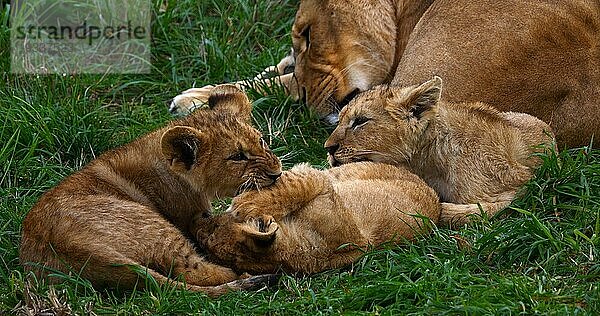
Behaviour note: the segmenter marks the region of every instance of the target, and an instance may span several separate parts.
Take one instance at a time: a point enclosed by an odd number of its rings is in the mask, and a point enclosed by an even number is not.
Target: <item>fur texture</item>
[[[284,173],[281,179],[274,185],[262,190],[249,192],[234,198],[229,212],[217,217],[204,219],[205,224],[198,233],[206,235],[200,238],[213,255],[222,262],[239,270],[257,273],[271,273],[280,270],[308,274],[349,265],[357,259],[370,247],[376,247],[388,241],[401,242],[413,239],[416,235],[428,232],[431,226],[424,224],[423,217],[428,217],[434,224],[439,220],[440,206],[437,196],[420,178],[406,169],[384,164],[366,162],[346,165],[321,172],[302,164]]]
[[[379,0],[373,1],[301,0],[292,30],[292,37],[295,60],[284,59],[285,67],[277,67],[281,80],[291,95],[305,98],[308,104],[329,121],[335,121],[338,111],[358,92],[365,91],[379,84],[406,86],[417,84],[437,75],[445,79],[444,99],[451,102],[484,102],[503,112],[510,111],[527,113],[537,117],[550,125],[556,134],[558,145],[571,147],[588,145],[593,135],[600,135],[600,54],[600,0],[480,0]],[[295,63],[294,76],[283,75],[291,62]],[[183,93],[178,104],[185,109],[188,105]]]
[[[509,204],[521,186],[532,177],[534,168],[541,162],[533,155],[553,146],[552,134],[549,125],[527,114],[508,112],[500,112],[482,103],[465,103],[457,104],[441,101],[442,81],[437,77],[420,85],[402,88],[385,86],[378,86],[358,96],[345,108],[341,111],[339,124],[325,144],[329,152],[329,159],[332,166],[359,161],[373,161],[408,167],[434,188],[444,203],[441,218],[442,225],[468,223],[468,215],[480,214],[479,202],[485,212],[491,216]]]
[[[212,92],[210,103],[212,109],[200,111],[116,149],[108,151],[43,195],[24,219],[20,255],[26,271],[32,271],[39,277],[57,283],[60,279],[48,276],[53,270],[78,275],[91,281],[95,287],[117,287],[127,289],[144,286],[144,282],[137,283],[138,277],[128,266],[133,265],[146,266],[149,274],[161,284],[169,282],[181,285],[168,277],[182,277],[189,289],[215,296],[230,290],[249,287],[267,279],[259,278],[235,281],[240,277],[228,268],[209,263],[197,253],[188,238],[197,231],[195,220],[209,216],[210,201],[217,197],[233,196],[236,190],[271,185],[281,172],[280,163],[263,141],[259,132],[249,125],[251,105],[243,92],[230,86],[222,86]]]

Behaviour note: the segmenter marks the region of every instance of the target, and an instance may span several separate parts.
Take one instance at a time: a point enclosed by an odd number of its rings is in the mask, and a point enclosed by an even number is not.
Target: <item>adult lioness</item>
[[[231,289],[238,289],[255,285],[262,277],[220,285],[238,279],[238,275],[228,268],[210,263],[197,254],[187,236],[196,231],[194,220],[209,215],[210,203],[216,196],[233,196],[237,189],[251,184],[260,187],[270,185],[281,172],[281,164],[262,140],[260,133],[249,125],[251,105],[243,92],[228,86],[222,86],[213,91],[209,101],[212,110],[198,111],[185,119],[173,122],[167,126],[119,148],[107,152],[42,196],[24,220],[20,256],[25,269],[53,282],[61,280],[48,276],[55,270],[78,275],[91,281],[94,286],[132,289],[137,283],[137,275],[129,266],[140,265],[161,284],[168,283],[180,284],[166,276],[183,277],[189,290],[205,292],[213,297]]]
[[[217,217],[204,219],[205,226],[200,229],[198,238],[219,260],[240,270],[258,273],[270,273],[282,269],[288,272],[312,273],[348,265],[361,256],[368,247],[376,247],[387,241],[400,242],[413,239],[415,235],[427,232],[431,226],[424,223],[423,217],[428,217],[434,224],[438,220],[440,209],[438,197],[420,178],[406,169],[384,164],[362,162],[320,171],[302,164],[283,174],[276,184],[260,191],[250,191],[233,199],[231,211]]]
[[[524,112],[535,116],[550,124],[556,135],[559,145],[576,146],[587,145],[593,135],[600,135],[600,0],[594,0],[399,0],[351,1],[329,0],[301,0],[292,31],[295,60],[295,82],[284,76],[283,83],[292,83],[291,92],[300,91],[301,96],[324,117],[336,113],[358,91],[364,91],[383,83],[404,86],[420,83],[437,74],[446,80],[444,99],[453,102],[486,102],[501,111]],[[186,108],[188,104],[174,102],[174,108]],[[286,67],[279,67],[280,72]]]
[[[500,112],[482,103],[464,103],[458,104],[440,101],[442,82],[439,76],[418,86],[401,87],[378,86],[357,96],[340,113],[340,122],[324,145],[329,151],[330,162],[333,166],[358,161],[373,161],[407,166],[436,190],[443,203],[440,222],[444,225],[467,223],[470,214],[480,214],[480,206],[488,215],[493,215],[511,202],[520,187],[533,176],[533,170],[541,161],[535,154],[553,146],[551,130],[547,124],[532,116],[522,113]]]

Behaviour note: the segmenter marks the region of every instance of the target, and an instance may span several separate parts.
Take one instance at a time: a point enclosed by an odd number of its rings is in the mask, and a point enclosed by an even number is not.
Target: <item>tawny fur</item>
[[[407,166],[435,189],[443,203],[440,223],[444,225],[463,224],[469,221],[469,215],[480,214],[480,207],[490,216],[508,206],[521,186],[533,176],[534,169],[541,161],[534,155],[553,146],[552,132],[548,125],[535,117],[526,114],[510,112],[500,112],[482,103],[464,103],[458,104],[441,101],[442,80],[438,77],[420,85],[403,88],[384,86],[378,86],[359,95],[341,111],[339,124],[325,144],[330,153],[329,157],[331,165],[336,165],[359,161],[372,161]]]
[[[108,151],[43,195],[24,219],[20,255],[26,271],[32,271],[40,278],[59,283],[60,278],[47,276],[55,270],[89,279],[95,287],[144,288],[144,279],[138,283],[138,276],[127,265],[146,266],[149,274],[161,284],[169,283],[183,285],[168,277],[183,278],[189,290],[202,291],[214,297],[229,290],[252,286],[258,279],[235,281],[240,277],[228,268],[210,263],[198,254],[189,240],[197,230],[193,220],[209,215],[210,203],[214,198],[232,196],[241,187],[270,185],[281,172],[280,163],[264,143],[259,132],[249,125],[251,105],[243,92],[231,87],[223,86],[212,91],[211,102],[213,109],[200,111],[116,149]],[[241,154],[248,158],[240,160],[231,158]]]
[[[205,226],[199,231],[206,236],[200,238],[210,252],[222,262],[242,271],[257,273],[270,273],[280,270],[308,274],[349,265],[371,247],[376,247],[386,242],[404,242],[429,231],[431,225],[424,222],[423,217],[428,217],[433,224],[438,221],[440,210],[438,196],[420,178],[406,169],[384,164],[365,162],[350,164],[321,172],[306,165],[300,165],[284,173],[275,185],[262,190],[249,192],[234,198],[229,212],[214,218],[204,219]]]
[[[600,22],[600,0],[480,0],[379,0],[373,1],[301,0],[292,30],[295,65],[294,76],[284,75],[280,79],[292,96],[305,97],[308,104],[324,117],[333,117],[355,91],[365,91],[376,85],[390,83],[395,86],[407,86],[417,84],[437,75],[447,80],[443,98],[451,102],[484,102],[501,111],[525,112],[548,122],[555,132],[559,146],[567,145],[571,147],[588,145],[593,135],[600,135]],[[184,93],[173,108],[185,109],[189,105]],[[293,62],[288,59],[281,60],[286,66]]]

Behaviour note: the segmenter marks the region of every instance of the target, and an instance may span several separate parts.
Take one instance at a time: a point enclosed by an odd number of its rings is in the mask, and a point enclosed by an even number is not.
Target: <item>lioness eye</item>
[[[227,159],[230,160],[237,161],[248,160],[248,158],[245,153],[241,152],[239,152],[237,153],[232,155]]]
[[[365,116],[360,116],[355,118],[351,126],[351,128],[356,129],[359,127],[360,127],[370,121],[370,118],[364,117]]]

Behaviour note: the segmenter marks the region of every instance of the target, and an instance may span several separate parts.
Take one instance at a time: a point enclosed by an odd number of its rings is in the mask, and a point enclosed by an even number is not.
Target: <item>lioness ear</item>
[[[252,105],[245,93],[233,85],[228,84],[224,84],[215,87],[211,92],[208,101],[209,108],[216,110],[226,110],[236,115],[245,120],[250,120],[251,115]]]
[[[242,224],[242,231],[246,237],[245,242],[247,247],[255,252],[261,252],[267,250],[272,245],[275,240],[277,232],[279,228],[278,224],[274,220],[272,216],[266,216],[263,218],[255,218],[249,219],[246,223]]]
[[[422,84],[408,92],[409,97],[408,98],[410,106],[409,109],[410,114],[418,119],[420,119],[427,114],[432,112],[435,108],[440,98],[442,86],[442,79],[436,75],[434,78]]]
[[[169,164],[172,169],[179,172],[189,171],[197,162],[199,150],[203,144],[203,140],[205,137],[199,130],[185,126],[176,126],[166,131],[162,136],[161,143],[162,154]]]

